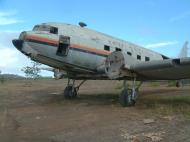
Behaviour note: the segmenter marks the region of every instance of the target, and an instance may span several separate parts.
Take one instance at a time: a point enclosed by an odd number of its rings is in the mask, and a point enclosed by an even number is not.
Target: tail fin
[[[179,57],[180,58],[188,57],[188,41],[186,41],[183,46],[180,52]],[[181,80],[177,80],[176,83],[176,87],[179,87],[177,88],[182,87],[184,86],[184,80],[183,79]]]
[[[188,41],[186,41],[183,46],[179,55],[179,58],[188,57]]]

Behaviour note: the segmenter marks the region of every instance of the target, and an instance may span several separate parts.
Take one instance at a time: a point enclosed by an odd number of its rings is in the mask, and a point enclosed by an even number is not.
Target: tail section
[[[179,58],[183,58],[188,57],[188,41],[186,41],[183,46],[179,55]],[[182,87],[184,86],[184,84],[185,80],[177,80],[176,83],[176,87],[179,87],[177,88]]]
[[[180,58],[188,57],[188,41],[186,41],[183,46],[179,55],[179,59]]]

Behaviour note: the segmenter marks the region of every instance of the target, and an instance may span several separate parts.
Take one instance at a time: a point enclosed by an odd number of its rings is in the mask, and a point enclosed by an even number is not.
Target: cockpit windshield
[[[33,31],[41,31],[50,33],[54,34],[58,34],[58,28],[56,27],[51,26],[47,25],[36,25],[35,27],[34,25]]]

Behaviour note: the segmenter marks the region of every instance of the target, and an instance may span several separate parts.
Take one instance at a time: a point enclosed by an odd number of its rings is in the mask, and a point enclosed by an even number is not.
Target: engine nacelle
[[[115,79],[120,78],[124,76],[130,76],[128,77],[132,76],[129,70],[131,65],[135,64],[136,62],[131,56],[125,53],[118,51],[114,51],[116,52],[112,52],[107,58],[105,64],[105,71],[107,75],[110,79]],[[122,71],[125,70],[125,72]]]

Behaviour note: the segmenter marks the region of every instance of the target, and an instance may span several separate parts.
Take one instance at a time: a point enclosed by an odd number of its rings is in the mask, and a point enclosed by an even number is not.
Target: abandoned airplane
[[[32,31],[25,31],[21,33],[18,39],[13,40],[14,46],[21,52],[33,60],[52,67],[54,74],[57,79],[60,79],[67,75],[68,80],[68,84],[64,91],[65,98],[74,98],[76,97],[80,86],[87,80],[124,80],[124,88],[119,97],[120,104],[123,106],[132,106],[135,104],[138,94],[138,90],[141,84],[138,84],[137,81],[143,82],[149,80],[178,80],[190,78],[190,58],[187,57],[172,59],[164,55],[160,54],[126,41],[86,28],[86,24],[81,22],[80,21],[79,26],[61,23],[44,23],[37,25],[35,25]],[[125,81],[132,79],[133,83],[130,88]],[[75,84],[75,80],[83,80],[77,87]]]

